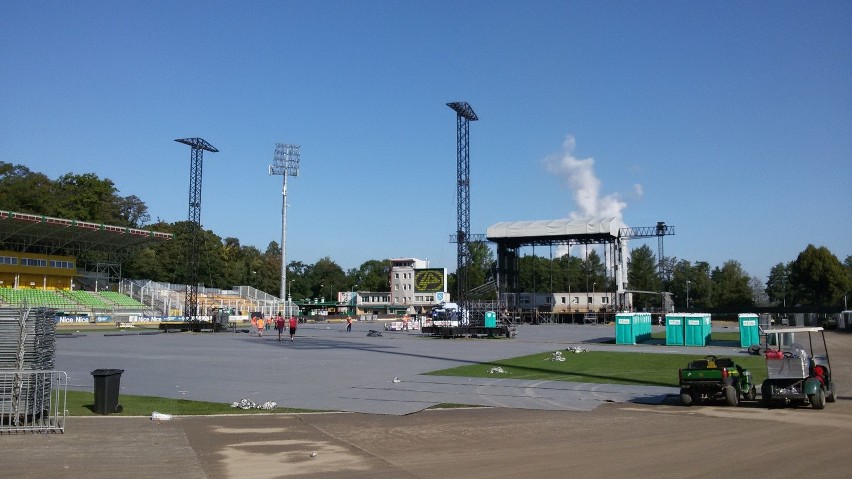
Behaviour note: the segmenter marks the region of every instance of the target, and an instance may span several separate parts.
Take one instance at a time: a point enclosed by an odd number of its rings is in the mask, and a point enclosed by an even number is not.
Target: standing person
[[[295,333],[296,335],[297,324],[297,320],[295,316],[291,316],[289,320],[289,326],[290,338],[291,342],[294,341]]]
[[[264,326],[265,328],[265,323],[263,317],[258,317],[257,322],[258,337],[262,337],[263,336]]]
[[[278,332],[278,341],[281,342],[282,340],[283,331],[285,326],[285,322],[283,316],[279,313],[277,317],[276,318],[276,322],[275,327]]]
[[[349,316],[347,316],[347,324],[346,331],[347,333],[351,333],[352,325],[352,318]]]

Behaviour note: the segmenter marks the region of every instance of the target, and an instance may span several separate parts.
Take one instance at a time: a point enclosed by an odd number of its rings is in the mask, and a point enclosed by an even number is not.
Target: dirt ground
[[[405,416],[366,415],[353,413],[255,416],[183,417],[155,422],[148,418],[69,418],[68,427],[74,434],[0,436],[0,469],[4,477],[125,478],[169,477],[174,478],[462,478],[667,477],[796,477],[849,477],[852,459],[848,453],[852,439],[852,335],[835,333],[829,336],[839,400],[820,412],[809,408],[765,409],[753,403],[736,408],[710,406],[682,407],[673,402],[658,406],[609,403],[590,412],[566,412],[495,409],[428,410]]]

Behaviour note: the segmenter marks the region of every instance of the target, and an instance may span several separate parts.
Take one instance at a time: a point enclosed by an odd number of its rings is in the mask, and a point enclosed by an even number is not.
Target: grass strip
[[[568,351],[560,351],[564,361],[553,360],[554,352],[543,353],[463,366],[430,372],[429,375],[559,381],[675,387],[679,387],[678,370],[694,360],[705,358],[703,354],[672,354],[592,351],[578,354]],[[735,363],[751,371],[755,383],[761,383],[766,377],[766,370],[764,358],[757,356],[733,357]],[[491,372],[493,368],[500,367],[504,372]]]
[[[274,413],[292,413],[317,412],[317,410],[279,407],[273,410],[247,409],[233,408],[230,404],[146,396],[128,395],[120,395],[118,403],[123,407],[123,412],[109,414],[119,416],[149,416],[154,412],[183,416],[188,415],[243,414]],[[68,390],[66,408],[69,416],[101,416],[94,412],[94,392]]]

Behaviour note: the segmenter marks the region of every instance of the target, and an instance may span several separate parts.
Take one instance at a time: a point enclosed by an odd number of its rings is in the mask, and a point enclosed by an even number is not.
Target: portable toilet
[[[684,321],[685,319],[683,314],[668,314],[665,316],[666,338],[666,345],[684,345]]]
[[[710,314],[705,314],[703,318],[704,331],[705,341],[705,345],[710,343],[712,334],[712,322]]]
[[[697,314],[684,315],[684,345],[689,346],[706,346],[706,328],[704,318],[705,315]]]
[[[490,328],[496,328],[496,312],[492,311],[487,311],[486,313],[485,311],[484,323],[485,327]]]
[[[640,343],[651,339],[652,327],[652,315],[649,313],[642,313],[641,315],[642,319],[641,324],[642,324],[641,333],[639,339]]]
[[[740,346],[746,348],[753,345],[759,345],[760,341],[759,336],[759,318],[757,314],[749,313],[742,313],[738,315],[740,336]]]
[[[634,327],[635,313],[623,312],[616,315],[615,328],[616,344],[636,344],[636,335],[634,331]]]

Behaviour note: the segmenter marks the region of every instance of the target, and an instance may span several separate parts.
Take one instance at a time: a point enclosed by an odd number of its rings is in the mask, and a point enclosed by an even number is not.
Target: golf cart
[[[794,404],[809,405],[815,409],[824,409],[826,402],[836,401],[836,391],[832,376],[827,345],[822,327],[788,327],[765,329],[766,345],[765,355],[767,370],[767,378],[763,383],[761,389],[763,403],[768,407],[774,404]]]

